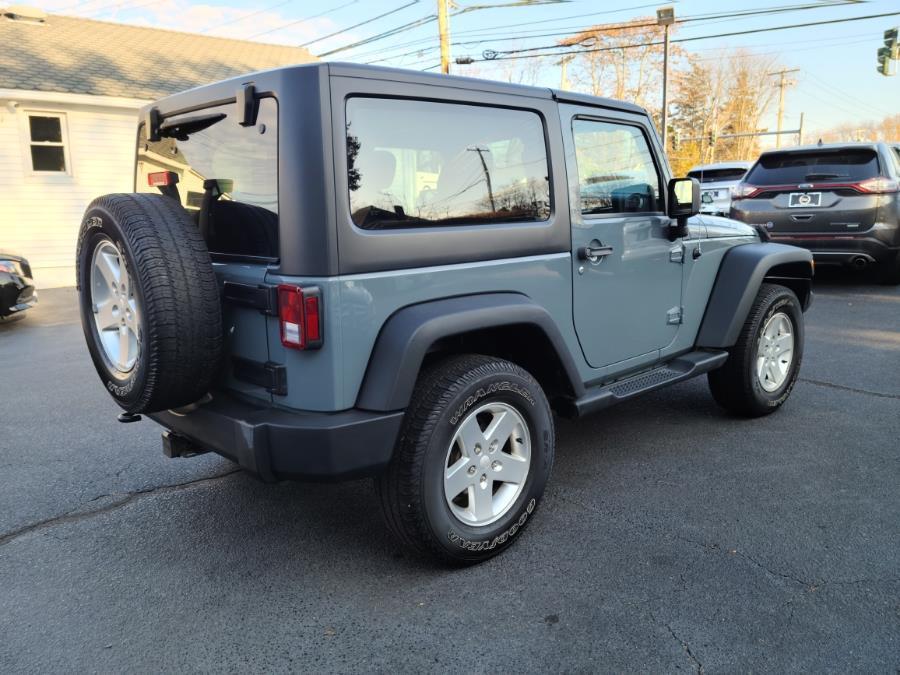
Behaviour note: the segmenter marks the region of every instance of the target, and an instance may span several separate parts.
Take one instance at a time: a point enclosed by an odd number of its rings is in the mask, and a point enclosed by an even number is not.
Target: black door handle
[[[613,247],[609,246],[585,246],[578,249],[577,253],[580,260],[587,260],[594,261],[602,257],[608,256],[613,253]]]

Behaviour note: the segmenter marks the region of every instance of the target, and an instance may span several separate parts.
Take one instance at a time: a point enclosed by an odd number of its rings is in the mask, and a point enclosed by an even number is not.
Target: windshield
[[[229,104],[167,119],[160,126],[160,141],[148,142],[142,125],[138,143],[136,189],[140,192],[162,192],[176,198],[194,219],[205,238],[211,253],[273,258],[278,256],[277,104],[274,98],[262,98],[256,125],[243,128],[236,118],[234,104]],[[166,172],[176,175],[178,183],[173,186],[151,187],[147,176]]]
[[[695,170],[688,173],[689,177],[698,179],[701,183],[708,183],[726,181],[738,181],[746,174],[746,169],[740,168],[727,168],[725,169],[701,170]]]
[[[871,149],[845,149],[825,151],[770,153],[762,156],[756,166],[751,170],[746,179],[747,183],[760,186],[804,183],[813,182],[856,182],[879,176],[879,168],[877,154]]]

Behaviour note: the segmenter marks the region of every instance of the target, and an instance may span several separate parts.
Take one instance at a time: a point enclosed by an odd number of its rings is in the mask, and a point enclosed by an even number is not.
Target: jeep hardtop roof
[[[144,107],[142,113],[152,107],[159,106],[165,109],[174,107],[168,104],[190,92],[192,100],[197,100],[197,95],[208,89],[215,92],[211,98],[218,100],[223,87],[236,89],[248,82],[298,72],[319,71],[323,77],[351,77],[448,87],[480,92],[555,100],[563,102],[599,107],[644,115],[648,115],[645,109],[633,103],[550,88],[522,85],[455,75],[447,75],[397,68],[341,62],[320,62],[293,65],[249,73],[198,87],[163,98]]]

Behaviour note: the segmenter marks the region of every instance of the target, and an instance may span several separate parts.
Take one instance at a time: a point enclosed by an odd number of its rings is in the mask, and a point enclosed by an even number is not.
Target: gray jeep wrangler
[[[332,480],[374,476],[387,525],[408,548],[463,565],[483,560],[509,547],[533,516],[551,471],[555,448],[554,414],[573,418],[706,372],[714,399],[733,414],[753,417],[773,412],[787,399],[798,376],[803,347],[803,313],[811,301],[812,256],[805,249],[763,242],[753,228],[728,219],[699,216],[699,185],[691,178],[673,180],[649,115],[636,105],[560,91],[348,64],[320,63],[261,72],[177,94],[143,109],[137,135],[135,193],[101,196],[87,208],[77,246],[78,281],[84,332],[96,370],[128,422],[145,414],[164,427],[163,448],[169,457],[216,451],[264,479]]]

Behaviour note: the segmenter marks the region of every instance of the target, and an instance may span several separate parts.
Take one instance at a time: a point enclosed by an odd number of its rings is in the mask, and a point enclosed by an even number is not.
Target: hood
[[[695,217],[706,227],[707,238],[719,238],[726,237],[747,236],[758,237],[755,229],[744,223],[728,218],[703,214]]]
[[[19,255],[4,251],[0,248],[0,260],[11,260],[19,262],[28,262],[25,258]]]

